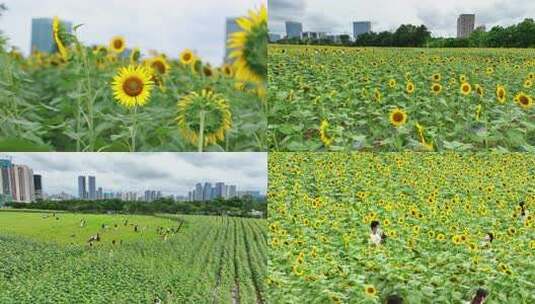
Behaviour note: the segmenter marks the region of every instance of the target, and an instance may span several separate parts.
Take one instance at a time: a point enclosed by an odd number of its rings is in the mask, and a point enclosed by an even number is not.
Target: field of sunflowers
[[[267,227],[265,220],[224,217],[162,215],[150,216],[100,215],[32,212],[0,212],[0,295],[0,303],[6,304],[25,303],[224,303],[232,304],[247,303],[264,303],[264,282],[267,265]],[[91,247],[86,240],[99,232],[99,241],[93,241]]]
[[[189,49],[177,50],[174,59],[156,51],[145,55],[121,36],[111,37],[108,46],[85,46],[77,39],[76,32],[80,26],[75,26],[71,34],[57,16],[53,24],[53,36],[58,52],[50,54],[36,52],[25,58],[17,50],[8,52],[2,39],[0,45],[0,151],[209,151],[265,151],[267,147],[265,135],[267,126],[266,108],[267,40],[267,9],[263,7],[237,20],[241,31],[233,33],[227,44],[232,50],[229,62],[219,67],[211,66]]]
[[[268,139],[270,150],[279,151],[442,151],[446,150],[465,151],[535,151],[535,84],[535,49],[475,49],[357,48],[269,45],[268,50],[268,95],[269,115]]]
[[[488,290],[487,303],[535,303],[535,192],[535,155],[525,153],[500,154],[490,153],[448,153],[271,153],[269,159],[269,228],[270,260],[268,266],[268,301],[274,303],[383,303],[386,296],[397,295],[403,297],[406,303],[463,303],[471,300],[478,287]],[[370,243],[370,223],[378,221],[386,239],[380,244]],[[490,232],[494,240],[486,241],[484,237]]]

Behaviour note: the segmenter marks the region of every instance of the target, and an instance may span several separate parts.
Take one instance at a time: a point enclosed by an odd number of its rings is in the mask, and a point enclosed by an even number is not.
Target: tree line
[[[351,41],[349,35],[341,35],[338,41],[326,38],[316,39],[285,38],[276,42],[280,44],[334,45],[367,47],[371,46],[376,47],[476,47],[482,48],[484,47],[495,48],[501,47],[514,48],[528,48],[535,47],[535,23],[532,18],[528,18],[517,24],[506,27],[498,26],[494,26],[488,32],[481,29],[477,29],[467,38],[455,38],[431,37],[431,33],[425,25],[418,25],[406,24],[402,25],[394,31],[371,32],[359,35],[356,41]]]
[[[250,212],[254,210],[262,212],[262,216],[265,217],[267,213],[267,203],[265,199],[255,199],[251,197],[244,197],[245,198],[219,199],[208,201],[178,202],[170,199],[164,198],[151,202],[141,201],[123,201],[118,199],[98,200],[94,201],[82,200],[74,200],[54,201],[44,200],[33,203],[22,203],[12,202],[6,203],[6,206],[17,209],[60,210],[78,213],[107,213],[144,214],[167,213],[175,214],[220,215],[227,215],[245,217],[251,217],[256,216]]]

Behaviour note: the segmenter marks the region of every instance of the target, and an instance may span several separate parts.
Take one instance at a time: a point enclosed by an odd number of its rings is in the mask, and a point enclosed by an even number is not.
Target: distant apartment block
[[[371,22],[369,21],[355,21],[357,22],[353,22],[353,36],[356,40],[360,35],[367,33],[370,33],[372,30]]]
[[[35,192],[35,199],[38,200],[43,199],[43,195],[42,180],[42,176],[40,175],[33,175],[34,184]]]
[[[297,38],[301,39],[302,38],[303,28],[302,23],[290,21],[286,21],[285,26],[286,26],[286,30],[287,38],[289,39],[293,38]]]
[[[48,53],[53,53],[57,52],[57,47],[53,35],[53,18],[33,18],[32,21],[31,46],[31,51],[38,51]],[[72,23],[70,22],[61,21],[61,23],[70,34],[72,31]]]
[[[281,35],[280,34],[270,33],[269,34],[269,42],[276,42],[282,39]]]
[[[458,17],[457,22],[457,38],[468,38],[474,30],[475,24],[475,14],[462,14]]]
[[[302,34],[302,39],[314,40],[325,39],[327,35],[323,32],[305,32],[303,33]]]

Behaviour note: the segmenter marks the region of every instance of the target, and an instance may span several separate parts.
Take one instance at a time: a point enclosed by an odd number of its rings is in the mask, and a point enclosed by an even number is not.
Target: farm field
[[[535,151],[535,93],[535,51],[531,49],[472,49],[358,48],[269,45],[268,50],[268,87],[269,120],[268,135],[270,151],[442,151],[446,150],[465,151]]]
[[[2,303],[157,303],[265,303],[263,282],[266,274],[267,252],[265,220],[219,217],[163,214],[154,216],[98,215],[85,214],[0,212],[0,297]],[[91,247],[86,241],[98,232],[101,241],[94,241]]]
[[[269,236],[270,248],[267,285],[269,303],[302,303],[315,298],[311,303],[384,303],[386,297],[396,294],[403,297],[407,303],[464,303],[471,300],[477,288],[484,288],[490,292],[486,303],[534,303],[535,261],[535,192],[535,155],[524,154],[447,153],[271,153],[269,157]],[[386,237],[380,244],[370,242],[370,225],[376,220]],[[491,242],[485,240],[486,233],[492,233],[494,238]],[[521,209],[520,202],[524,202],[524,216]]]
[[[73,33],[69,32],[58,19],[54,19],[53,29],[57,52],[52,54],[36,52],[26,57],[16,50],[8,51],[4,39],[0,35],[0,151],[74,151],[78,152],[157,151],[267,151],[266,137],[267,115],[265,111],[267,39],[267,11],[265,7],[240,18],[240,29],[226,42],[233,52],[227,62],[218,66],[211,65],[191,49],[177,49],[173,55],[154,51],[143,52],[123,37],[110,35],[106,45],[84,45],[78,38],[77,32],[85,30],[92,25],[75,26]]]

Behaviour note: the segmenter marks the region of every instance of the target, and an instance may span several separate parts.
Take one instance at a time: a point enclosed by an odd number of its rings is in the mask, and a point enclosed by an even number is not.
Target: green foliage
[[[270,150],[283,151],[356,151],[397,151],[458,150],[535,151],[534,102],[523,108],[516,98],[521,91],[533,101],[535,94],[535,75],[534,64],[535,52],[531,49],[427,49],[405,48],[365,48],[270,45],[269,58],[268,85],[269,123],[268,134]],[[402,108],[408,115],[406,123],[396,128],[390,121],[390,115],[395,108]],[[331,144],[322,141],[320,131],[321,121],[327,121],[329,126],[325,131],[332,140]],[[505,90],[505,98],[501,103],[497,97],[497,88],[500,84]],[[460,89],[463,83],[470,84],[471,90],[465,96]],[[440,92],[434,93],[431,88],[435,83],[441,86]],[[406,86],[411,82],[414,86],[414,91],[409,93]],[[436,74],[441,77],[437,81],[431,78]],[[418,124],[423,128],[420,135]]]
[[[267,203],[264,199],[259,200],[248,197],[243,198],[219,199],[211,201],[176,202],[169,199],[161,199],[150,202],[137,201],[133,202],[129,201],[123,201],[118,199],[93,201],[81,200],[49,201],[39,201],[32,204],[11,202],[5,205],[18,209],[51,210],[61,210],[73,212],[100,213],[112,212],[130,214],[144,214],[167,213],[217,215],[226,214],[236,216],[249,217],[252,210],[262,211],[266,215]]]
[[[117,216],[57,214],[58,220],[54,217],[42,218],[42,214],[0,212],[0,223],[8,221],[12,224],[6,231],[5,226],[0,226],[0,301],[5,304],[26,303],[49,303],[52,298],[54,303],[154,303],[158,298],[164,303],[236,303],[232,300],[237,296],[241,303],[260,303],[264,296],[263,280],[266,274],[267,234],[264,220],[245,219],[226,217],[160,215],[156,217],[128,216],[128,225],[123,227],[124,215]],[[99,231],[102,240],[91,247],[68,235],[85,233],[88,237]],[[175,227],[181,225],[179,231],[164,240],[157,231],[157,227]],[[139,224],[139,232],[133,232],[131,224]],[[79,226],[80,219],[85,219],[87,223],[83,228]],[[114,238],[123,242],[111,243]],[[108,228],[100,228],[103,223]]]
[[[483,153],[269,153],[269,211],[270,251],[268,271],[268,299],[270,303],[304,303],[314,299],[319,303],[384,303],[387,296],[397,294],[404,298],[403,303],[436,304],[457,304],[472,300],[476,289],[483,287],[489,291],[488,304],[509,303],[528,304],[535,303],[535,265],[532,260],[535,249],[534,189],[535,155],[526,153],[506,154]],[[370,241],[370,223],[377,220],[386,238],[384,243],[377,245]],[[485,234],[491,232],[495,239],[490,243],[484,241]],[[523,200],[528,215],[522,216],[519,204]],[[365,293],[368,285],[375,287],[376,293]]]

